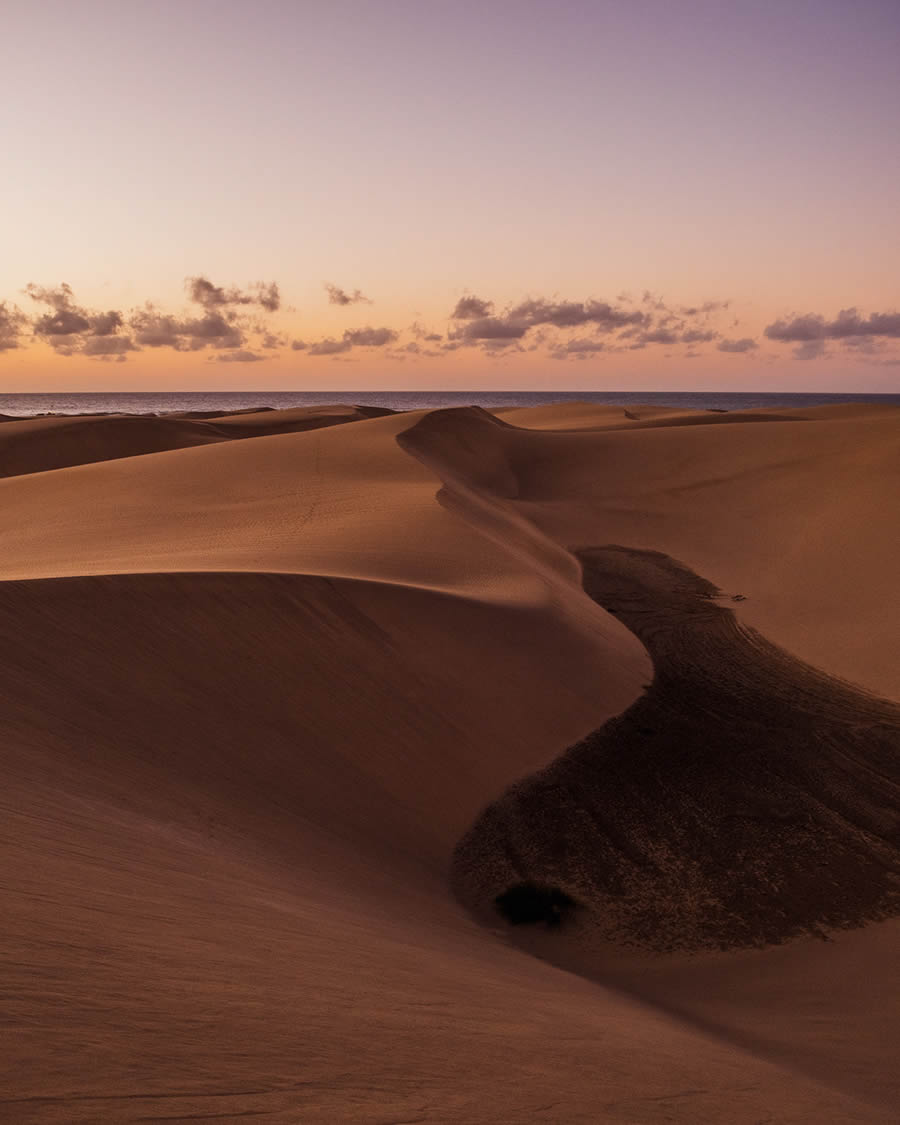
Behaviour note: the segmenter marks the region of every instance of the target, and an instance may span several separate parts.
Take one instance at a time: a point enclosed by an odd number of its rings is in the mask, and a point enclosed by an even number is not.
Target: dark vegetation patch
[[[544,923],[549,927],[559,926],[576,904],[570,896],[557,887],[539,885],[531,882],[522,882],[514,885],[495,897],[494,903],[501,915],[512,925]]]
[[[618,618],[644,642],[655,664],[655,679],[635,705],[574,746],[544,770],[512,787],[485,811],[455,851],[453,885],[462,902],[485,919],[498,909],[511,921],[553,922],[552,894],[562,886],[578,905],[578,928],[594,930],[599,939],[663,951],[754,947],[853,926],[900,913],[900,706],[817,671],[739,623],[715,586],[660,553],[611,547],[581,551],[585,589],[602,607],[616,607]]]

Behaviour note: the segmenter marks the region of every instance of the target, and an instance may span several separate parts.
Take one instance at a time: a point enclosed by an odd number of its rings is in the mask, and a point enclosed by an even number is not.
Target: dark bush
[[[512,886],[495,898],[495,905],[502,916],[512,925],[543,923],[550,927],[559,926],[564,918],[577,904],[572,898],[559,888],[527,882],[523,882]]]

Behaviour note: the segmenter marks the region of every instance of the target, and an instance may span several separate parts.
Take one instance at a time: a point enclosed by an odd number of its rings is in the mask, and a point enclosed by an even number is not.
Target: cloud
[[[359,303],[365,303],[370,304],[374,303],[369,298],[362,294],[360,290],[356,289],[351,293],[336,285],[326,282],[324,287],[328,294],[328,300],[330,304],[341,306],[346,306]]]
[[[514,321],[508,318],[492,317],[486,317],[466,322],[461,328],[450,334],[452,338],[464,341],[486,341],[519,339],[532,327],[525,321]]]
[[[159,311],[154,305],[149,303],[141,309],[135,310],[129,320],[129,324],[139,345],[153,348],[170,347],[177,351],[198,350],[206,347],[237,348],[244,344],[244,334],[236,322],[215,311],[206,311],[202,317],[182,319]]]
[[[584,358],[590,355],[595,354],[606,349],[606,344],[600,340],[588,338],[576,338],[559,345],[552,346],[549,353],[552,358],[560,360],[575,356],[579,358]]]
[[[257,354],[249,350],[242,349],[217,354],[215,358],[218,362],[232,362],[247,363],[265,361],[268,357]]]
[[[648,316],[642,311],[617,308],[607,302],[590,299],[583,302],[549,301],[543,298],[527,300],[513,307],[508,314],[508,319],[525,321],[529,326],[548,325],[563,328],[594,324],[599,331],[610,332],[633,325],[647,324]]]
[[[721,339],[717,345],[717,350],[728,353],[746,353],[757,348],[758,345],[754,339],[747,337],[737,339]]]
[[[482,319],[490,317],[494,308],[494,301],[484,300],[476,296],[468,296],[459,299],[451,315],[451,319],[464,320]]]
[[[874,313],[867,317],[862,317],[856,308],[849,308],[840,311],[834,319],[829,321],[819,314],[807,314],[790,318],[782,318],[767,326],[764,331],[767,338],[780,342],[804,343],[818,340],[835,339],[845,340],[853,337],[876,336],[891,338],[900,338],[900,312]]]
[[[339,340],[332,338],[326,338],[311,345],[308,349],[308,353],[313,356],[336,355],[351,350],[352,346],[349,342],[343,339]]]
[[[671,345],[677,343],[679,339],[678,334],[666,328],[658,328],[654,330],[642,333],[638,338],[638,342],[644,344],[656,344]]]
[[[227,289],[215,285],[202,275],[187,278],[185,284],[189,300],[207,309],[224,309],[255,304],[270,312],[276,311],[280,306],[280,295],[277,283],[257,282],[246,291],[242,291],[235,287]]]
[[[90,323],[86,310],[76,305],[71,287],[64,282],[55,289],[29,283],[24,291],[37,303],[48,306],[50,310],[33,321],[34,334],[48,339],[53,344],[53,337],[71,336],[90,330]]]
[[[718,333],[712,330],[694,329],[690,329],[681,333],[680,341],[687,344],[710,342],[718,338]]]
[[[825,340],[817,339],[804,342],[795,347],[792,354],[795,359],[803,361],[807,361],[823,357],[826,353],[827,346]]]
[[[339,355],[349,351],[355,347],[383,347],[399,340],[399,333],[391,328],[385,327],[372,328],[368,326],[354,330],[346,330],[340,339],[326,338],[311,345],[308,349],[309,354],[314,356],[327,355]]]
[[[9,304],[5,301],[0,301],[0,352],[15,350],[20,346],[20,338],[29,321],[24,313],[15,306]]]
[[[291,344],[291,349],[295,351],[307,350],[308,346],[306,342],[298,339],[294,339]]]
[[[381,347],[396,341],[399,335],[395,330],[385,327],[376,328],[366,327],[360,329],[345,331],[342,338],[352,346]]]
[[[112,358],[124,359],[127,353],[140,350],[130,337],[105,334],[89,336],[84,342],[80,350],[83,354],[91,357],[107,359]]]
[[[730,300],[710,300],[694,306],[681,306],[678,310],[680,315],[691,318],[696,317],[707,317],[712,314],[728,309],[731,303]]]
[[[71,287],[65,283],[53,288],[30,283],[25,291],[35,303],[47,306],[49,311],[35,317],[31,323],[34,335],[45,340],[61,357],[80,354],[99,359],[124,361],[129,352],[141,350],[130,336],[118,334],[124,326],[124,318],[119,310],[91,311],[76,303]]]

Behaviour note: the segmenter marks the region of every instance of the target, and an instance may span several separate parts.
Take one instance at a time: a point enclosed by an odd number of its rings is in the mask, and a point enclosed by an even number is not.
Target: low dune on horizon
[[[727,412],[568,403],[531,408],[392,411],[342,405],[210,415],[93,415],[0,419],[0,693],[3,765],[1,1120],[62,1123],[259,1119],[276,1123],[893,1122],[900,1099],[896,1052],[900,1010],[900,636],[897,589],[900,407],[872,404]]]

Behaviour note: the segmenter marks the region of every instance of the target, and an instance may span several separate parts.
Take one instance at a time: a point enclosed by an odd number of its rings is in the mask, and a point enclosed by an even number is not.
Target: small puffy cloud
[[[795,360],[807,361],[817,359],[823,357],[826,353],[827,346],[825,341],[820,339],[814,339],[799,344],[793,351],[793,356]]]
[[[326,338],[311,345],[307,349],[310,355],[316,356],[325,355],[333,356],[345,353],[356,347],[383,347],[395,343],[399,337],[399,333],[393,329],[386,327],[375,328],[367,326],[356,330],[346,330],[340,339]]]
[[[552,358],[559,360],[567,359],[571,357],[584,358],[607,349],[605,343],[601,340],[589,338],[576,338],[563,343],[552,346],[549,353]]]
[[[464,341],[487,341],[519,339],[525,335],[530,326],[527,322],[498,317],[487,317],[466,322],[463,327],[452,333],[452,338]]]
[[[328,300],[330,304],[341,306],[346,306],[359,303],[365,303],[370,304],[373,302],[358,289],[356,289],[349,293],[341,287],[327,282],[323,285],[328,295]]]
[[[713,341],[718,337],[718,333],[712,330],[694,329],[689,329],[681,333],[681,342],[688,344],[704,343]]]
[[[219,362],[253,363],[263,361],[269,357],[258,354],[246,349],[238,349],[216,355],[215,359]]]
[[[639,342],[646,344],[656,344],[671,345],[678,342],[679,337],[677,333],[665,328],[658,328],[656,329],[642,333],[639,338]]]
[[[754,339],[747,337],[737,339],[721,339],[717,345],[717,350],[728,353],[746,353],[757,348],[758,345]]]
[[[191,301],[209,310],[231,308],[236,306],[257,305],[270,312],[276,311],[280,306],[280,295],[277,283],[268,283],[258,282],[246,291],[242,291],[235,287],[226,288],[215,285],[204,276],[187,277],[185,284],[188,296]]]
[[[15,350],[20,346],[20,338],[28,322],[27,318],[21,310],[5,301],[0,301],[0,352]]]
[[[107,335],[94,335],[87,338],[80,350],[85,355],[96,358],[117,358],[124,359],[127,353],[139,350],[136,344],[129,336]]]
[[[398,334],[395,330],[385,327],[374,328],[366,327],[360,329],[344,331],[343,338],[352,347],[360,346],[371,347],[381,347],[394,342],[398,339]]]
[[[183,347],[181,324],[174,316],[160,312],[155,306],[148,302],[143,308],[135,311],[132,315],[129,322],[137,341],[140,345],[153,348],[170,347],[181,351]]]
[[[484,319],[491,316],[494,308],[494,301],[484,300],[476,296],[467,296],[459,299],[451,315],[451,319],[464,320]]]
[[[308,346],[306,342],[298,339],[294,339],[291,343],[291,350],[298,351],[307,350]]]
[[[831,339],[846,340],[856,337],[875,337],[900,338],[900,313],[893,311],[862,316],[856,308],[849,308],[840,311],[836,317],[830,321],[820,314],[809,314],[776,320],[765,328],[765,335],[770,339],[780,342],[802,343]]]
[[[33,330],[35,335],[47,338],[52,344],[54,337],[72,336],[90,330],[90,324],[86,310],[75,304],[72,289],[68,284],[64,283],[55,288],[44,287],[30,282],[25,291],[35,302],[49,307],[49,311],[33,320]]]
[[[308,349],[308,353],[313,356],[326,356],[337,355],[348,351],[353,347],[347,340],[337,340],[333,338],[326,338],[311,345]]]

